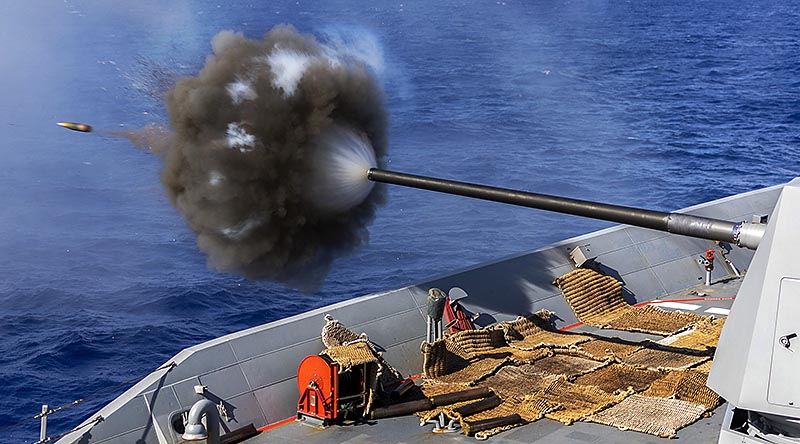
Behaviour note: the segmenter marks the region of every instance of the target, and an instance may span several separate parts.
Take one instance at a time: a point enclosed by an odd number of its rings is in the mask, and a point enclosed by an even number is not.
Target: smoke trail
[[[160,157],[165,156],[170,147],[172,134],[169,129],[162,125],[151,123],[139,129],[135,130],[112,130],[98,129],[97,132],[119,138],[123,138],[128,140],[136,147],[146,152],[150,152]]]
[[[278,26],[258,42],[225,30],[212,39],[213,53],[197,76],[180,79],[167,95],[167,106],[173,131],[169,139],[162,179],[170,198],[197,236],[198,245],[208,254],[210,264],[219,270],[241,273],[249,277],[277,280],[307,291],[319,288],[334,258],[351,252],[368,241],[367,226],[372,222],[377,205],[383,202],[383,191],[372,188],[365,171],[386,153],[385,118],[382,93],[365,64],[324,46],[288,26]]]

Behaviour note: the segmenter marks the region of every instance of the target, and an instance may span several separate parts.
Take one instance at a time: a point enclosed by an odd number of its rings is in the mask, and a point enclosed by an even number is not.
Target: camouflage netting
[[[571,383],[562,377],[555,380],[535,395],[547,401],[560,405],[561,409],[550,412],[544,416],[559,421],[567,425],[571,424],[603,409],[619,402],[631,393],[626,391],[611,394],[595,386],[588,386]]]
[[[607,360],[626,356],[643,348],[643,343],[635,343],[618,339],[612,339],[596,338],[572,348],[572,350],[583,354],[593,359],[600,360]]]
[[[692,422],[722,402],[719,396],[705,386],[712,352],[724,321],[701,317],[697,320],[680,313],[664,318],[661,310],[654,307],[631,307],[625,303],[624,310],[610,310],[613,316],[602,321],[620,327],[624,322],[637,323],[642,329],[663,318],[674,322],[671,328],[690,322],[696,324],[693,330],[666,338],[671,347],[649,341],[639,342],[558,331],[551,322],[552,313],[545,311],[483,329],[458,332],[431,343],[423,342],[423,380],[416,397],[428,397],[457,392],[473,387],[488,387],[499,399],[499,405],[462,417],[460,408],[478,401],[474,400],[459,402],[415,413],[424,421],[442,414],[460,424],[464,432],[480,439],[546,417],[569,424],[575,421],[591,421],[660,436],[673,436],[678,429]],[[363,364],[374,366],[375,372],[366,374],[370,387],[377,388],[383,374],[396,383],[401,377],[382,357],[364,335],[357,335],[330,317],[326,317],[327,343],[338,344],[322,352],[345,368]],[[584,281],[578,286],[591,294],[611,284],[606,278],[595,288],[587,281],[593,276],[582,271]],[[482,420],[510,419],[508,424],[476,432],[475,427],[486,428]],[[619,294],[619,299],[609,298],[605,300],[624,302]],[[370,406],[377,390],[371,390]]]
[[[381,353],[376,350],[369,341],[366,334],[357,335],[327,314],[325,315],[326,325],[322,328],[321,339],[326,348],[320,354],[339,364],[339,373],[350,371],[354,366],[366,365],[365,382],[368,388],[368,400],[364,411],[366,415],[372,408],[381,387],[388,386],[396,383],[402,379],[402,375],[383,358]]]
[[[666,311],[652,305],[644,305],[631,308],[619,317],[609,320],[603,327],[617,330],[628,331],[636,331],[646,333],[661,335],[670,335],[683,330],[698,322],[708,318],[692,313],[672,311]]]
[[[541,311],[529,317],[520,317],[513,321],[498,324],[496,328],[503,331],[505,339],[510,347],[529,350],[547,346],[558,347],[567,347],[591,340],[588,336],[560,331],[554,330],[550,322],[551,312]]]
[[[554,375],[547,375],[537,371],[530,372],[535,368],[526,365],[521,367],[515,366],[507,366],[502,368],[494,374],[485,379],[480,385],[489,387],[496,393],[502,397],[506,397],[515,396],[522,397],[531,395],[544,388],[558,376]]]
[[[620,428],[622,430],[632,430],[664,437],[674,437],[678,429],[683,427],[697,420],[704,413],[704,408],[695,404],[677,399],[657,398],[638,395],[633,395],[618,404],[603,411],[589,416],[587,420]]]
[[[707,355],[699,355],[695,351],[687,349],[660,349],[654,344],[650,347],[644,348],[624,357],[620,358],[619,361],[632,366],[654,370],[678,370],[688,368],[699,364],[712,358]]]
[[[712,410],[718,406],[722,401],[720,396],[706,386],[708,374],[703,372],[689,369],[684,371],[675,371],[671,372],[664,377],[653,382],[649,389],[644,392],[643,395],[657,397],[680,399],[681,400],[704,406],[706,410]]]
[[[538,397],[532,396],[526,397],[511,397],[507,398],[497,407],[460,419],[461,426],[465,433],[469,435],[473,434],[477,439],[482,440],[501,432],[542,418],[546,413],[559,409],[559,405]],[[512,415],[517,414],[523,419],[519,422],[473,433],[472,429],[476,421],[495,418]]]
[[[670,436],[679,428],[696,420],[701,412],[712,409],[720,403],[720,397],[704,386],[710,356],[708,351],[664,346],[649,341],[633,342],[614,338],[594,337],[557,331],[550,322],[552,313],[543,311],[531,316],[497,324],[493,328],[455,333],[431,344],[423,343],[425,392],[436,389],[438,394],[459,391],[471,386],[489,387],[503,401],[497,407],[466,417],[459,415],[458,409],[475,401],[461,402],[418,413],[424,420],[444,414],[448,418],[458,421],[466,433],[471,434],[471,424],[484,419],[507,417],[514,412],[523,415],[519,422],[476,433],[476,437],[483,438],[537,419],[543,416],[568,424],[581,420],[589,420],[662,436]],[[703,343],[712,344],[722,322],[701,318],[695,330]],[[689,405],[689,409],[670,418],[652,418],[635,410],[642,403],[651,403],[640,412],[652,411],[667,415],[675,409]],[[612,410],[636,392],[645,395]],[[662,312],[650,306],[644,313],[653,313],[652,319],[658,319]],[[676,334],[674,344],[680,339]]]
[[[585,268],[580,268],[556,278],[554,282],[559,288],[580,322],[592,325],[601,325],[625,313],[631,307],[622,297],[622,283],[611,277],[603,275],[593,270]]]
[[[501,331],[491,330],[473,330],[460,332],[431,343],[423,342],[422,346],[423,360],[423,373],[425,377],[435,382],[444,383],[452,383],[471,384],[489,375],[510,361],[510,353],[502,353],[497,350],[506,347]]]
[[[712,362],[713,361],[709,360],[695,367],[692,367],[692,371],[693,370],[704,373],[707,375],[709,374],[712,366]]]
[[[705,318],[696,314],[661,310],[660,308],[648,305],[636,307],[627,303],[622,296],[622,284],[612,277],[604,275],[594,270],[581,268],[572,271],[555,279],[553,283],[558,286],[579,321],[596,327],[663,335],[670,335],[688,328]]]
[[[616,393],[621,390],[625,391],[640,392],[646,390],[655,381],[665,376],[663,372],[637,368],[625,365],[617,364],[613,364],[579,377],[573,382],[580,385],[595,386],[609,393]]]
[[[672,347],[689,348],[699,350],[708,350],[716,348],[726,318],[714,320],[706,318],[697,323],[692,331],[679,337],[675,341],[669,342]]]
[[[378,364],[379,356],[367,342],[358,342],[347,345],[342,345],[323,350],[320,355],[326,356],[340,365],[340,373],[351,370],[355,366],[363,364],[372,363]]]

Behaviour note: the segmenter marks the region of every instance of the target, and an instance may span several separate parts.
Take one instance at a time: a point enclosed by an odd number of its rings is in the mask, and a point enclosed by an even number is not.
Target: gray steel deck
[[[437,443],[476,442],[475,438],[458,433],[444,434],[431,433],[432,425],[420,427],[416,415],[365,422],[361,424],[337,426],[321,429],[295,422],[276,427],[246,441],[247,444],[262,444],[279,442],[288,444],[341,443],[354,444],[387,442],[411,444],[416,443],[433,444]],[[616,428],[595,423],[579,422],[566,426],[559,422],[544,418],[538,421],[492,436],[488,441],[495,443],[533,443],[537,442],[565,444],[576,443],[608,444],[625,443],[637,444],[674,443],[676,439],[667,439],[632,431],[622,431]],[[731,308],[732,302],[729,298],[734,297],[742,279],[731,279],[715,284],[711,287],[699,286],[665,297],[664,300],[683,300],[685,304],[698,307],[690,311],[705,315]],[[694,444],[716,443],[725,410],[725,404],[716,409],[711,417],[701,419],[678,432],[678,442],[686,442]],[[658,341],[662,336],[612,330],[605,330],[587,326],[578,326],[570,331],[584,332],[607,337],[617,337],[628,340],[639,341],[646,339]],[[670,311],[670,306],[661,306]]]

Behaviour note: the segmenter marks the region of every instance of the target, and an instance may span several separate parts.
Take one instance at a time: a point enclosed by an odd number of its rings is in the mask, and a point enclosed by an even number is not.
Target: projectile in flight
[[[57,124],[62,127],[72,130],[82,132],[92,132],[92,128],[89,124],[70,122],[58,122]]]

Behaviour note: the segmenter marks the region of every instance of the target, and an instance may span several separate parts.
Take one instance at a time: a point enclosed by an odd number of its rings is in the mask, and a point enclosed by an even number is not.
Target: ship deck
[[[271,428],[243,442],[250,444],[258,444],[274,442],[305,444],[337,442],[351,444],[384,442],[401,443],[431,443],[474,442],[475,438],[458,433],[438,434],[432,433],[432,425],[421,427],[417,416],[405,416],[345,425],[338,425],[323,429],[296,422],[290,422]],[[632,431],[624,431],[617,428],[589,422],[577,422],[569,426],[553,420],[545,418],[491,437],[489,441],[496,443],[579,443],[610,444],[614,443],[649,444],[675,442],[675,440]],[[727,315],[742,279],[729,279],[709,287],[699,286],[651,302],[666,310],[678,310],[719,317]],[[678,442],[689,442],[694,444],[716,443],[726,407],[725,403],[715,409],[711,417],[703,417],[677,432]],[[646,339],[659,342],[663,336],[604,329],[581,325],[576,325],[570,331],[590,333],[594,335],[640,341]]]

